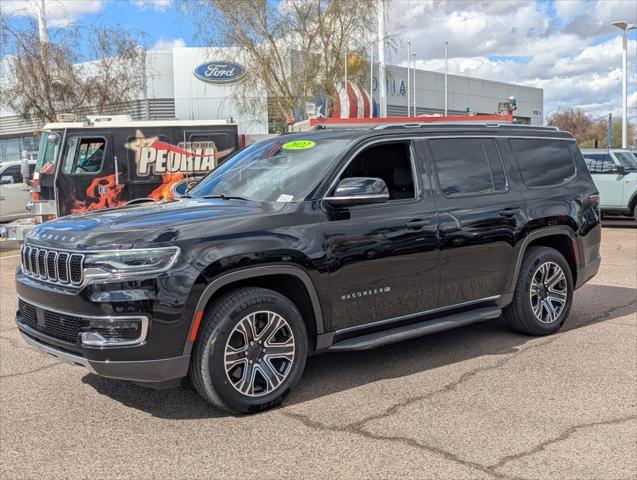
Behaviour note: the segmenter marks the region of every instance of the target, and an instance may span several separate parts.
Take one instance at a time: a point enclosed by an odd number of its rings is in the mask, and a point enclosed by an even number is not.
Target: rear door
[[[592,176],[594,182],[600,193],[600,204],[601,208],[618,208],[622,207],[623,190],[624,186],[623,177],[625,176],[612,171],[616,167],[616,163],[609,153],[590,153],[583,154],[588,168]]]
[[[56,179],[55,184],[60,216],[88,211],[120,206],[126,202],[120,198],[123,186],[121,171],[116,174],[113,159],[112,133],[104,131],[68,131],[61,155],[61,160]]]
[[[440,292],[439,307],[446,307],[474,301],[491,300],[506,292],[508,279],[514,263],[514,245],[525,221],[522,195],[512,185],[511,179],[504,167],[500,153],[494,138],[456,137],[428,139],[423,146],[429,164],[433,172],[434,196],[439,212],[440,272]]]

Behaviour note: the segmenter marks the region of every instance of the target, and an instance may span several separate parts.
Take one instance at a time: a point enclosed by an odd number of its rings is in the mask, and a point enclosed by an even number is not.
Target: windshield
[[[61,138],[59,134],[51,132],[43,131],[41,137],[36,166],[35,171],[44,174],[52,174],[54,173],[60,147]]]
[[[193,197],[219,196],[230,197],[239,197],[251,200],[266,202],[301,202],[317,185],[326,173],[336,155],[341,151],[348,140],[325,138],[315,140],[291,139],[281,137],[274,140],[256,143],[239,152],[212,172],[188,193]]]
[[[614,152],[617,159],[626,170],[637,170],[637,158],[633,153],[626,151],[622,151],[618,152]]]

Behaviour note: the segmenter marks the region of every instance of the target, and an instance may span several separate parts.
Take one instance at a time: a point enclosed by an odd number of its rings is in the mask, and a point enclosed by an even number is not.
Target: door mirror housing
[[[625,175],[626,173],[625,167],[622,165],[615,165],[615,168],[612,170],[616,173],[620,175]]]
[[[8,184],[12,184],[14,183],[14,179],[13,176],[9,175],[4,175],[0,177],[0,185]]]
[[[382,179],[374,177],[352,177],[341,180],[334,191],[333,195],[325,198],[326,203],[335,207],[343,207],[368,204],[383,203],[389,199],[389,191],[386,184]]]

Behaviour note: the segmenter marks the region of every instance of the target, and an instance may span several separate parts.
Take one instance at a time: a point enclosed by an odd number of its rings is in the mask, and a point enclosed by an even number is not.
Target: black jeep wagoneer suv
[[[502,316],[513,329],[533,336],[556,332],[568,317],[574,290],[592,277],[599,268],[600,227],[597,192],[572,135],[551,128],[511,125],[467,124],[390,126],[286,135],[252,145],[223,163],[182,198],[66,217],[36,227],[26,241],[16,279],[19,304],[16,320],[25,340],[34,347],[103,376],[165,386],[188,376],[200,394],[214,405],[237,413],[273,407],[299,381],[308,355],[324,351],[359,350]]]

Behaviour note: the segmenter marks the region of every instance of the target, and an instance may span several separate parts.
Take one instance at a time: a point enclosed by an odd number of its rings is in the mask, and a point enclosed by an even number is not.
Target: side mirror
[[[616,165],[614,171],[615,172],[620,175],[625,175],[626,173],[625,167],[622,165]]]
[[[382,179],[373,177],[354,177],[341,180],[337,186],[332,196],[324,198],[327,204],[336,207],[343,207],[368,204],[383,203],[389,199],[389,192],[386,184]]]
[[[14,179],[13,176],[9,175],[4,175],[0,177],[0,185],[8,184],[12,184],[14,183]]]

